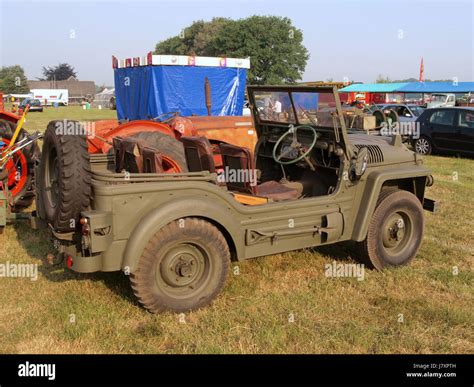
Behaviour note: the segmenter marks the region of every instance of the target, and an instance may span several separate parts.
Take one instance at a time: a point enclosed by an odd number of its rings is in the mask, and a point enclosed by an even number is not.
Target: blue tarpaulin
[[[242,115],[243,110],[246,80],[246,69],[225,67],[163,66],[148,66],[118,68],[114,70],[117,113],[119,120],[127,120],[150,119],[169,112],[178,112],[183,116],[189,116],[194,115],[203,116],[207,115],[207,111],[205,95],[205,78],[209,79],[211,91],[212,109],[212,115],[219,116],[231,116]]]

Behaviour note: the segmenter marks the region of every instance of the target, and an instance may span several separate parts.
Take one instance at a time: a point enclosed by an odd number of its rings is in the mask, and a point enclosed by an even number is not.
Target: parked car
[[[414,148],[418,154],[430,154],[434,152],[447,153],[457,153],[469,155],[474,154],[474,108],[470,107],[453,107],[449,108],[442,108],[428,109],[416,120],[420,125],[420,136],[412,141]]]
[[[399,118],[399,122],[412,122],[416,121],[418,117],[422,114],[424,110],[421,106],[412,104],[388,104],[380,106],[380,110],[386,110],[390,109],[396,112]]]
[[[43,106],[40,101],[41,100],[35,99],[26,99],[20,103],[19,108],[22,112],[26,107],[26,105],[29,105],[30,106],[29,111],[32,112],[43,112]]]
[[[442,93],[435,93],[431,95],[430,102],[426,103],[428,108],[449,107],[454,107],[456,103],[456,99],[455,94],[449,93],[450,94]]]

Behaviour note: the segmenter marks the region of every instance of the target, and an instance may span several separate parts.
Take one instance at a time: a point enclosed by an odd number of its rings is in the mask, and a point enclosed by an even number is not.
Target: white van
[[[455,94],[436,93],[432,93],[434,94],[431,94],[430,102],[427,104],[427,108],[452,107],[456,106],[456,99]]]
[[[33,99],[38,99],[44,105],[53,105],[57,103],[64,106],[68,105],[68,89],[33,89],[29,91],[33,95]]]

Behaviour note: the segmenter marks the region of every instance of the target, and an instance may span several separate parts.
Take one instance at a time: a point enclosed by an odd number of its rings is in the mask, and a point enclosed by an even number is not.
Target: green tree
[[[210,22],[196,21],[190,26],[182,30],[180,34],[158,43],[155,48],[155,54],[194,55],[226,57],[251,57],[251,68],[248,74],[248,81],[253,84],[270,84],[295,83],[302,77],[309,55],[307,49],[302,45],[303,37],[302,31],[294,27],[290,19],[276,16],[253,16],[245,19],[234,20],[223,18],[214,18]]]
[[[392,83],[392,81],[388,76],[386,77],[382,76],[384,75],[379,74],[376,80],[376,83]]]
[[[47,81],[55,80],[57,81],[66,80],[71,77],[77,78],[77,73],[73,67],[66,63],[61,63],[56,66],[52,67],[42,67],[43,76],[45,77],[40,80],[49,80]]]
[[[12,65],[14,66],[2,67],[0,70],[0,91],[6,94],[16,93],[20,94],[29,92],[29,87],[27,83],[27,79],[25,75],[24,70],[20,65]]]

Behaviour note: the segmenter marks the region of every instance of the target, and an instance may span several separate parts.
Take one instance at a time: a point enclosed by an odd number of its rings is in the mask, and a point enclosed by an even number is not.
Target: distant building
[[[83,99],[92,100],[96,92],[96,87],[95,82],[91,81],[80,81],[73,77],[71,77],[67,80],[61,81],[48,81],[28,80],[28,85],[30,90],[35,89],[67,89],[69,96],[69,103],[72,104],[77,103],[81,103]]]
[[[455,95],[456,103],[463,103],[462,100],[469,100],[474,91],[474,82],[420,82],[405,82],[385,83],[365,84],[361,83],[357,84],[352,84],[339,90],[339,96],[342,101],[350,103],[357,99],[367,104],[404,103],[408,103],[424,105],[430,102],[432,94],[436,94],[447,93]]]

